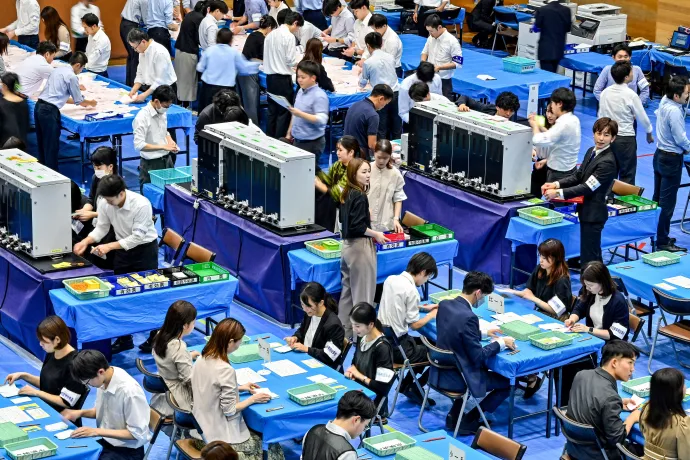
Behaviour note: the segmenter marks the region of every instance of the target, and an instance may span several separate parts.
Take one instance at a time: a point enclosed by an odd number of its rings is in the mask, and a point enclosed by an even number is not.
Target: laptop
[[[690,35],[678,31],[674,31],[670,45],[671,48],[673,48],[687,51],[690,47]]]

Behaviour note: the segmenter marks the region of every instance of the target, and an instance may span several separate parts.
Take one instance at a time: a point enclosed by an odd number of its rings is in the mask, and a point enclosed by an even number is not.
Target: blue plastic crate
[[[177,167],[174,169],[180,172],[191,176],[192,174],[192,166],[190,165],[191,166],[185,166]]]
[[[162,189],[167,185],[182,183],[191,182],[192,178],[191,174],[186,173],[174,168],[167,169],[150,171],[151,184]]]
[[[536,61],[534,60],[518,56],[512,56],[503,58],[503,69],[508,72],[521,74],[534,72],[536,68]]]
[[[110,291],[110,296],[118,296],[134,294],[139,293],[143,291],[143,286],[137,282],[137,286],[124,286],[118,283],[118,278],[128,278],[133,281],[135,281],[126,275],[115,275],[113,276],[102,277],[101,280],[105,281],[113,286]]]
[[[83,119],[88,122],[93,122],[109,120],[123,118],[123,114],[112,112],[99,112],[101,113],[86,114]]]

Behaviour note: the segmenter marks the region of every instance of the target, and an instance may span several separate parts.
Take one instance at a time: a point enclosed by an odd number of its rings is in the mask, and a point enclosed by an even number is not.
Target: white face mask
[[[164,114],[168,111],[168,107],[160,107],[162,108],[157,108],[156,110],[158,114]]]
[[[95,170],[95,174],[96,178],[100,179],[106,176],[107,174],[108,173],[104,170]]]

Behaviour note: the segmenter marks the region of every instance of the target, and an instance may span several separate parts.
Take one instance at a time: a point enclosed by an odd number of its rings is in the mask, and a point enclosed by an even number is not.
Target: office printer
[[[569,8],[571,11],[571,17],[574,21],[577,11],[578,5],[579,4],[571,2],[568,0],[558,0],[558,2]],[[527,8],[535,10],[545,5],[551,1],[549,0],[529,0],[528,5],[527,3]]]
[[[598,45],[614,44],[624,42],[626,38],[627,28],[627,15],[621,13],[621,7],[602,3],[594,3],[596,4],[582,5],[578,7],[576,16],[571,28],[571,32],[567,35],[567,43]]]

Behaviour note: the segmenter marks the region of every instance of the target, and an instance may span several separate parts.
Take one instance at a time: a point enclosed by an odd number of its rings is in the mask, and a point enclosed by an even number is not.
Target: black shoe
[[[674,245],[676,243],[677,239],[675,238],[669,238],[669,243],[667,244],[672,245]]]
[[[468,420],[470,414],[468,412],[463,418],[458,429],[457,435],[467,436],[474,435],[479,428],[479,419]],[[457,419],[448,414],[446,418],[445,429],[450,432],[454,432]]]
[[[79,140],[80,138],[79,134],[72,134],[67,136],[67,140]]]
[[[109,136],[98,136],[100,137],[95,137],[89,138],[89,142],[92,143],[100,143],[109,142],[110,140]]]
[[[417,405],[421,406],[423,401],[423,395],[420,394],[418,388],[413,384],[410,388],[403,393],[407,397],[409,401]],[[434,407],[437,403],[431,398],[427,398],[427,405],[430,407]]]
[[[133,339],[131,335],[127,335],[129,336],[118,337],[111,347],[112,355],[117,354],[134,348]]]
[[[156,330],[150,332],[149,338],[143,343],[139,346],[140,351],[144,353],[149,354],[152,352],[153,341],[158,331]]]
[[[687,252],[687,248],[681,247],[669,242],[669,244],[665,245],[659,245],[656,249],[671,252]]]
[[[529,399],[535,395],[539,390],[543,384],[544,378],[538,377],[535,382],[533,386],[528,386],[525,391],[523,397],[524,400]]]

